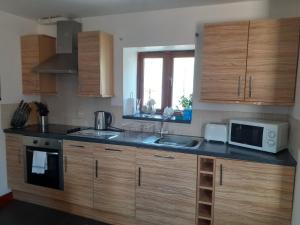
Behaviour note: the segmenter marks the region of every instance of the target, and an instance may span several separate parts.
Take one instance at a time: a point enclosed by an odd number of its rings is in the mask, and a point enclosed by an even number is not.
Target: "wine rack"
[[[200,225],[213,225],[213,217],[214,197],[215,175],[215,159],[211,157],[207,157],[199,156],[198,159],[198,173],[197,206],[197,224]]]

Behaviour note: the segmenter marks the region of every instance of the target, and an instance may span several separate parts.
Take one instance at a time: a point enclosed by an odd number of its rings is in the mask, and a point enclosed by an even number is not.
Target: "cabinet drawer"
[[[150,166],[158,167],[162,166],[167,169],[168,168],[185,169],[188,164],[190,169],[196,169],[197,167],[197,157],[196,155],[181,153],[177,153],[165,151],[152,150],[146,149],[139,149],[137,153],[137,161],[142,163],[143,165]]]

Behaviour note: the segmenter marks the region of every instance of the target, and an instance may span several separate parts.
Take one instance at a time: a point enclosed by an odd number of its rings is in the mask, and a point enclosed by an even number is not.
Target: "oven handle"
[[[46,152],[47,154],[52,155],[59,155],[59,153],[57,152]],[[33,153],[34,151],[26,149],[26,151]]]

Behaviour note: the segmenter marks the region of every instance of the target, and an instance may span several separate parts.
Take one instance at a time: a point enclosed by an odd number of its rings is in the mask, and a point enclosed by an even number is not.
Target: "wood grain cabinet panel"
[[[142,225],[160,225],[164,224],[171,225],[194,225],[196,221],[196,191],[197,169],[197,156],[185,154],[152,150],[142,150],[137,152],[137,162],[136,207],[136,212],[137,224]]]
[[[261,102],[286,105],[294,103],[294,99],[296,83],[299,48],[300,18],[293,18],[289,19],[270,20],[252,21],[250,22],[247,70],[246,100],[252,102]]]
[[[21,190],[24,186],[24,150],[22,140],[22,135],[8,134],[6,136],[6,150],[7,170],[8,184],[11,189],[16,190]]]
[[[56,39],[52,37],[44,35],[27,35],[21,37],[21,50],[22,72],[22,79],[23,95],[45,95],[56,94],[56,76],[51,74],[39,74],[32,71],[34,67],[38,65],[51,57],[56,54]]]
[[[203,39],[203,51],[201,87],[201,101],[237,101],[244,100],[244,94],[247,54],[248,31],[249,25],[249,21],[241,22],[205,25]]]
[[[295,168],[283,166],[256,163],[241,161],[216,159],[216,179],[215,192],[214,215],[214,225],[290,225],[292,209],[294,184]]]
[[[93,187],[94,169],[93,165],[94,161],[93,156],[93,149],[89,143],[73,141],[64,141],[63,145],[64,155],[64,200],[71,203],[84,206],[91,207],[93,206]]]
[[[113,78],[114,74],[113,69],[113,36],[109,34],[102,32],[96,31],[91,32],[82,32],[78,34],[78,70],[79,68],[78,80],[79,84],[78,89],[78,93],[80,96],[103,97],[113,97]]]
[[[135,148],[122,146],[96,144],[94,147],[94,156],[97,170],[94,182],[94,208],[104,211],[131,217],[135,217],[135,155],[136,153]]]

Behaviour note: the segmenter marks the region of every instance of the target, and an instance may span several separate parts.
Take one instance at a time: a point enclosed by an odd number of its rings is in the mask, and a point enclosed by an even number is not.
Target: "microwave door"
[[[264,129],[263,127],[248,125],[233,123],[232,122],[231,129],[231,142],[233,142],[247,145],[251,146],[262,147],[263,143],[263,137]]]

